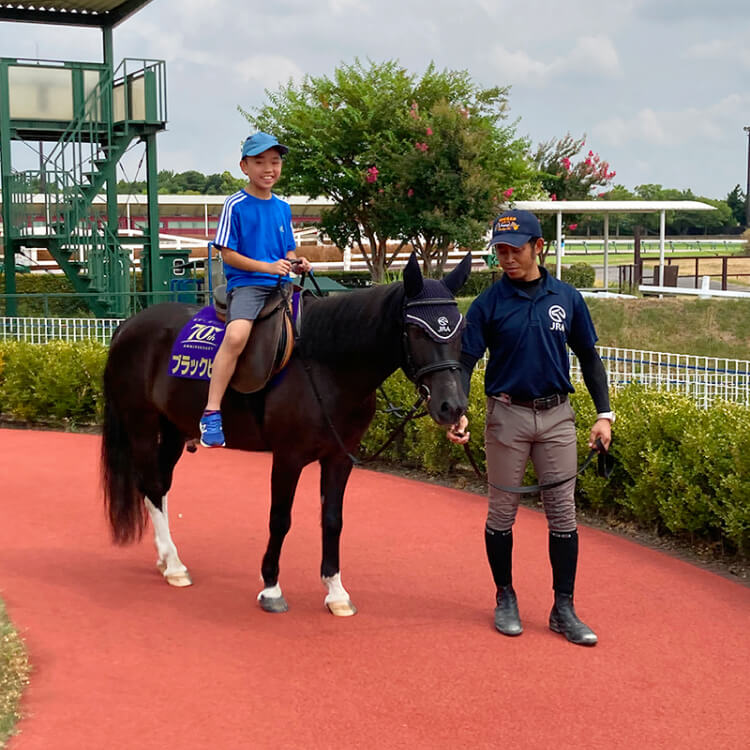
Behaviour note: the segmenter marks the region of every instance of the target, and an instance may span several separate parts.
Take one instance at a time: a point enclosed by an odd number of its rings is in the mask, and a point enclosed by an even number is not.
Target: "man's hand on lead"
[[[468,442],[471,434],[467,431],[468,425],[468,420],[466,416],[462,415],[457,423],[451,426],[447,432],[447,437],[449,441],[458,444],[464,444]]]

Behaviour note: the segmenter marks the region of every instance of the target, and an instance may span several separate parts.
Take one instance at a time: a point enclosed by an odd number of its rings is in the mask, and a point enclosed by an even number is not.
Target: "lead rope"
[[[426,415],[426,413],[417,415],[415,414],[427,397],[420,389],[417,399],[395,430],[391,434],[384,444],[372,455],[363,459],[356,458],[345,446],[329,415],[324,406],[312,374],[312,370],[309,361],[305,358],[300,357],[323,416],[337,443],[344,454],[351,460],[354,465],[362,465],[375,459],[401,434],[409,421]]]
[[[463,446],[468,459],[477,476],[495,489],[516,494],[533,494],[557,487],[575,478],[586,470],[591,463],[595,455],[599,455],[599,474],[608,480],[613,467],[612,458],[606,450],[598,437],[595,446],[589,453],[578,470],[569,477],[551,482],[517,487],[497,485],[489,481],[487,475],[481,473],[472,454],[467,442]]]

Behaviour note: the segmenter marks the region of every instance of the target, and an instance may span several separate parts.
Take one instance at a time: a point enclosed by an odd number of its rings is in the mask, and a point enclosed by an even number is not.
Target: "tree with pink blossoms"
[[[272,133],[290,148],[278,189],[283,192],[330,198],[334,205],[323,214],[320,226],[339,248],[350,246],[361,252],[375,281],[380,283],[396,255],[409,244],[418,252],[426,274],[441,275],[450,247],[483,248],[486,234],[504,190],[513,189],[514,198],[530,197],[529,186],[535,181],[527,158],[528,142],[515,136],[514,124],[508,122],[507,88],[479,88],[465,71],[439,71],[431,64],[421,76],[407,72],[397,61],[339,66],[331,76],[306,76],[301,84],[289,83],[267,94],[268,102],[251,114],[241,109],[254,128]]]
[[[552,200],[579,200],[596,199],[600,193],[604,193],[616,175],[615,171],[606,160],[592,150],[586,148],[586,137],[575,138],[568,133],[564,137],[541,143],[530,157],[537,170],[540,183]],[[555,236],[555,217],[551,215],[539,216],[547,243],[544,252],[545,257]],[[582,222],[580,217],[566,214],[565,219],[568,223],[577,225]]]

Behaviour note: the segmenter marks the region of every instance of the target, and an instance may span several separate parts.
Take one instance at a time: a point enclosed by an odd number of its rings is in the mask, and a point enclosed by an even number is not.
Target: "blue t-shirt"
[[[269,200],[259,199],[242,190],[227,198],[222,209],[214,242],[216,246],[233,250],[251,259],[271,263],[284,258],[296,248],[292,231],[290,206],[273,194]],[[224,267],[227,280],[227,290],[242,286],[275,286],[280,278],[272,274],[242,270],[225,263]]]
[[[505,275],[476,298],[468,310],[462,344],[463,352],[479,359],[489,349],[489,357],[485,373],[485,392],[489,395],[505,393],[519,399],[533,399],[557,393],[572,393],[574,389],[570,381],[567,345],[575,352],[584,351],[594,346],[597,336],[587,307],[580,293],[573,287],[550,276],[544,268],[540,268],[542,276],[538,293],[532,298],[524,291],[514,286]]]

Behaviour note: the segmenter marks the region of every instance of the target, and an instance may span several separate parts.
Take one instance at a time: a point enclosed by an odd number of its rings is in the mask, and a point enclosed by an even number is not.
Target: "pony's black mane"
[[[299,344],[300,352],[303,356],[323,360],[330,360],[358,354],[375,354],[382,353],[390,356],[395,345],[399,345],[395,339],[402,323],[404,291],[402,282],[392,284],[306,301],[303,309],[302,334]]]

